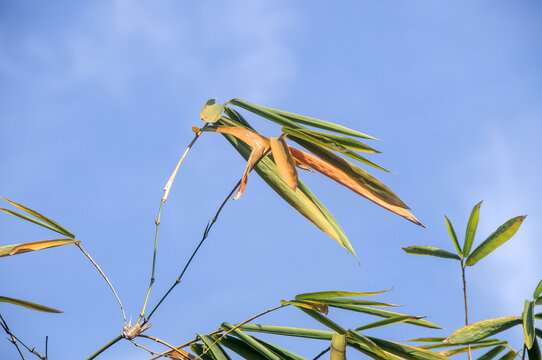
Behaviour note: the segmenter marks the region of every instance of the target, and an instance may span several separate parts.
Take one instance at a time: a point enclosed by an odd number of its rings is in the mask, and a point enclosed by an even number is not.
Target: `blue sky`
[[[216,97],[222,102],[235,98],[333,121],[383,139],[373,145],[384,152],[370,158],[395,174],[375,174],[401,197],[428,229],[419,228],[314,173],[301,176],[337,218],[360,257],[360,265],[340,247],[285,204],[253,173],[242,199],[229,203],[182,283],[153,318],[151,334],[180,344],[197,334],[213,331],[224,321],[239,322],[301,292],[333,289],[369,291],[394,288],[380,300],[402,304],[407,314],[426,315],[447,329],[442,334],[399,325],[375,334],[399,340],[423,335],[443,336],[461,326],[460,268],[454,262],[407,256],[400,248],[417,243],[452,249],[443,220],[446,213],[462,237],[472,205],[483,199],[478,243],[510,217],[529,214],[516,236],[468,272],[472,321],[520,313],[542,273],[536,254],[541,254],[542,213],[539,182],[542,172],[539,135],[542,130],[541,5],[536,1],[379,2],[357,1],[331,3],[264,1],[205,2],[170,1],[0,2],[0,194],[42,212],[70,228],[109,276],[123,300],[129,316],[138,317],[150,274],[155,219],[163,186],[192,135],[191,126],[200,126],[199,113],[204,100]],[[2,295],[35,301],[64,310],[62,315],[41,314],[1,303],[0,310],[15,334],[41,350],[47,334],[51,359],[82,358],[95,350],[121,331],[122,319],[107,286],[76,248],[69,246],[1,259]],[[209,133],[200,139],[182,167],[162,215],[157,274],[152,303],[169,287],[198,241],[203,229],[244,169],[244,160],[218,135]],[[50,233],[5,215],[0,217],[2,245],[55,237]],[[292,308],[262,319],[263,323],[319,327]],[[148,355],[127,342],[117,344],[101,359],[146,359]],[[284,343],[308,357],[316,355],[326,344],[286,339]],[[278,136],[280,128],[249,117],[262,134]],[[368,320],[362,316],[353,319],[335,311],[329,315],[354,327]],[[13,358],[16,354],[10,342],[2,341],[0,354]],[[522,334],[519,328],[509,334],[519,349]]]

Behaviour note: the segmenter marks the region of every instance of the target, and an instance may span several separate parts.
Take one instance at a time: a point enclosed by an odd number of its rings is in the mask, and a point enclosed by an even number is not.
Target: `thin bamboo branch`
[[[123,334],[119,334],[119,335],[110,341],[99,349],[89,357],[88,356],[87,360],[91,360],[95,358],[104,351],[110,347],[123,338]]]
[[[125,326],[127,322],[127,321],[123,305],[119,297],[112,284],[107,277],[100,267],[92,258],[82,247],[79,242],[74,244],[84,253],[84,254],[100,273],[109,286],[115,297],[120,307],[122,313],[124,324]]]
[[[18,337],[13,334],[7,325],[7,324],[1,314],[0,315],[0,320],[1,320],[0,324],[6,333],[13,339],[19,343],[31,353],[43,360],[47,359],[41,354],[34,349],[36,348],[31,348],[21,341]],[[17,349],[19,350],[19,354],[24,358],[18,346],[16,345]]]
[[[17,343],[17,341],[13,334],[11,333],[7,324],[1,315],[0,313],[0,318],[1,320],[0,325],[6,333],[6,334],[10,336],[11,339],[10,342],[13,343],[22,359],[25,360],[25,358],[22,352]]]
[[[48,359],[48,336],[46,336],[45,341],[45,358]]]
[[[141,348],[147,351],[152,355],[155,355],[164,356],[164,354],[151,350],[144,346],[137,343],[132,339],[129,340],[129,341],[136,346]]]
[[[317,360],[318,359],[324,355],[329,351],[330,351],[331,347],[328,347],[325,349],[316,356],[313,360]]]
[[[149,285],[143,306],[137,322],[138,323],[144,318],[145,314],[146,307],[148,303],[149,298],[155,279],[156,258],[157,252],[158,238],[160,223],[162,208],[168,197],[174,180],[181,165],[190,150],[197,140],[201,134],[203,130],[199,130],[195,135],[180,158],[173,172],[167,182],[163,190],[164,192],[161,200],[157,217],[155,221],[156,226],[153,256],[151,276]],[[205,123],[204,129],[207,125]]]
[[[463,258],[461,256],[461,267],[462,273],[463,291],[464,302],[465,314],[465,325],[468,326],[469,324],[468,300],[467,295],[467,287],[465,270],[465,266]],[[471,346],[469,345],[467,346],[468,350],[468,360],[472,360],[471,350]]]

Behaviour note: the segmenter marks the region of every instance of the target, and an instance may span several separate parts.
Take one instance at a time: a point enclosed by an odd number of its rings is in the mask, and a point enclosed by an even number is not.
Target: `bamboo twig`
[[[124,324],[125,326],[127,322],[127,321],[123,305],[111,282],[109,280],[105,274],[99,266],[92,258],[82,247],[79,242],[74,244],[84,253],[84,254],[95,267],[99,272],[107,283],[114,294],[115,297],[120,307],[122,313]]]
[[[13,343],[22,359],[25,360],[25,358],[19,346],[18,346],[16,338],[14,336],[9,329],[8,325],[0,314],[0,318],[1,320],[0,325],[6,333],[6,334],[10,336],[11,339],[10,342]]]
[[[316,356],[313,360],[317,360],[318,359],[324,355],[329,351],[330,351],[331,347],[328,347],[325,349]]]
[[[465,273],[465,266],[464,261],[462,256],[461,258],[461,267],[462,273],[463,291],[464,302],[465,314],[465,325],[468,326],[469,324],[468,300],[467,297],[466,276]],[[471,346],[467,344],[468,354],[468,360],[472,360],[471,350]]]
[[[202,130],[200,129],[189,144],[184,152],[180,158],[173,172],[167,182],[163,190],[164,192],[160,204],[157,217],[155,221],[156,226],[153,256],[151,276],[149,285],[143,306],[138,319],[137,323],[143,319],[145,315],[146,308],[149,298],[155,279],[156,258],[158,241],[158,235],[159,231],[162,208],[168,197],[174,180],[181,165],[190,150],[194,144],[201,134]],[[207,125],[205,123],[204,129]]]
[[[162,356],[165,354],[157,352],[151,350],[144,346],[137,343],[132,339],[129,340],[129,341],[136,346],[141,348],[147,351],[152,355],[157,355]]]
[[[0,313],[0,325],[7,334],[13,339],[17,342],[19,343],[31,353],[43,360],[47,359],[41,354],[34,349],[36,348],[31,348],[21,341],[18,337],[13,334],[7,325],[7,324],[5,320]],[[24,359],[24,357],[20,349],[16,343],[12,341],[10,342],[14,343],[23,359]]]
[[[119,335],[103,346],[94,353],[89,357],[88,356],[87,360],[91,360],[95,358],[104,351],[110,347],[123,338],[123,334],[119,334]]]

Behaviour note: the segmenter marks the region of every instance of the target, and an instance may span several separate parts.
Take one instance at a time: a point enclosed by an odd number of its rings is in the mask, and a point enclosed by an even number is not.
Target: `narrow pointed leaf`
[[[497,346],[487,352],[478,358],[477,360],[490,360],[492,359],[504,350],[506,347],[502,345],[498,346]]]
[[[281,300],[281,303],[287,305],[293,305],[299,307],[303,307],[305,308],[314,310],[319,312],[325,315],[327,315],[329,311],[329,308],[327,304],[321,302],[313,301],[297,301],[293,300],[291,301]]]
[[[537,312],[534,316],[535,319],[542,319],[542,312],[538,313]]]
[[[416,320],[421,319],[421,317],[417,317],[404,315],[402,316],[397,316],[388,318],[374,322],[366,324],[355,329],[357,332],[362,331],[374,328],[390,325],[404,322],[410,320]]]
[[[297,354],[273,344],[256,337],[253,336],[254,339],[271,350],[282,358],[286,359],[287,360],[307,360],[307,359]]]
[[[538,328],[535,328],[535,332],[537,337],[542,338],[542,330]]]
[[[536,300],[541,295],[542,291],[542,281],[541,279],[537,286],[535,290],[534,291],[533,296],[533,300]]]
[[[542,358],[541,352],[540,349],[539,344],[536,338],[535,338],[532,346],[527,352],[529,360],[541,360]]]
[[[483,242],[471,253],[467,259],[466,264],[467,266],[471,266],[475,264],[494,250],[512,237],[516,233],[526,216],[519,216],[509,220],[502,225]]]
[[[478,341],[471,344],[469,345],[480,345],[480,348],[492,346],[497,345],[505,345],[508,343],[505,341],[498,340],[494,339],[491,339],[491,341],[484,341],[490,339],[483,339],[485,340]],[[448,343],[436,343],[438,344],[433,344],[421,346],[419,347],[426,349],[434,349],[450,347],[454,347],[458,346],[458,344]]]
[[[229,356],[224,351],[220,346],[219,343],[215,343],[215,341],[211,336],[207,335],[199,335],[199,336],[207,348],[209,348],[208,352],[211,352],[213,356],[216,360],[231,360]]]
[[[373,301],[361,299],[343,298],[333,298],[318,298],[318,301],[328,304],[332,305],[341,304],[360,305],[365,306],[371,306],[392,307],[396,307],[400,305]]]
[[[510,350],[501,357],[500,356],[499,360],[514,360],[518,354],[516,351],[512,350]]]
[[[355,192],[382,207],[405,218],[410,221],[414,222],[415,224],[423,226],[410,212],[403,207],[392,204],[390,201],[394,201],[389,193],[398,199],[390,190],[373,177],[359,168],[339,157],[338,157],[324,149],[321,149],[335,158],[324,161],[300,150],[290,147],[290,150],[295,159],[307,164],[313,169],[321,173]],[[337,159],[337,163],[332,161]],[[328,160],[333,162],[332,165]]]
[[[337,333],[333,335],[331,343],[330,352],[330,360],[346,360],[346,334],[337,334]]]
[[[38,220],[28,216],[8,209],[2,208],[0,208],[0,211],[2,211],[25,220],[31,222],[48,229],[54,231],[63,235],[65,235],[65,233],[56,228]]]
[[[291,189],[295,191],[298,181],[298,176],[296,168],[295,163],[291,155],[287,145],[283,137],[278,138],[270,137],[270,143],[271,151],[276,165],[282,178],[288,185]]]
[[[254,130],[250,124],[248,122],[240,113],[233,109],[228,107],[224,107],[224,113],[230,117],[233,120],[243,125],[244,126]]]
[[[450,252],[435,247],[427,246],[410,246],[402,248],[406,253],[416,255],[421,255],[438,257],[451,259],[460,260],[459,256]]]
[[[314,299],[324,298],[339,297],[351,297],[355,296],[360,297],[377,295],[389,292],[391,290],[382,290],[384,291],[368,292],[359,292],[337,291],[326,291],[306,293],[299,294],[295,296],[295,300]]]
[[[255,351],[254,349],[244,342],[232,336],[229,335],[221,339],[221,344],[225,347],[238,354],[244,359],[249,360],[261,360],[262,358],[259,352]]]
[[[458,241],[457,236],[450,220],[445,216],[445,220],[448,231],[455,247],[458,255],[462,255],[462,251],[460,245]]]
[[[62,313],[63,311],[35,303],[23,300],[8,297],[0,296],[0,302],[5,302],[24,307],[33,310],[50,313]]]
[[[2,198],[6,201],[16,207],[26,212],[44,222],[57,229],[56,231],[68,237],[75,238],[75,235],[70,231],[56,222],[49,218],[34,210],[3,197]]]
[[[190,345],[191,350],[196,354],[203,360],[215,360],[210,353],[207,353],[203,354],[203,353],[205,349],[204,345],[200,343],[194,343]]]
[[[386,351],[403,358],[407,360],[449,360],[442,355],[423,349],[416,347],[409,346],[394,342],[382,339],[371,337],[367,337],[371,340],[378,346],[385,351]]]
[[[535,305],[542,305],[542,296],[539,296],[535,301]]]
[[[533,315],[534,311],[534,302],[526,300],[525,302],[523,314],[522,313],[523,321],[523,331],[524,335],[525,343],[528,349],[531,349],[535,340],[536,334],[535,336],[534,317]]]
[[[495,319],[485,320],[466,326],[458,330],[451,335],[444,341],[446,342],[458,344],[469,344],[506,330],[512,327],[522,323],[522,318],[515,316],[511,316],[507,317],[503,317]]]
[[[316,311],[302,307],[296,306],[298,308],[310,316],[314,319],[322,324],[327,327],[340,334],[345,334],[346,330],[336,323],[327,317]]]
[[[447,338],[443,337],[423,337],[425,338],[420,338],[410,339],[406,341],[415,342],[426,342],[435,343],[439,343],[445,340]]]
[[[207,123],[214,123],[218,121],[221,117],[224,108],[224,104],[220,104],[216,103],[216,99],[208,99],[204,105],[201,111],[201,120]]]
[[[43,240],[39,241],[20,244],[10,245],[0,247],[0,257],[10,256],[22,253],[45,249],[69,244],[80,243],[80,242],[73,239],[53,239],[49,240]]]
[[[335,332],[320,330],[301,328],[290,327],[270,325],[250,324],[245,324],[240,327],[241,330],[252,332],[256,332],[273,334],[277,335],[297,337],[306,338],[318,339],[323,340],[331,340],[333,335]]]
[[[376,316],[386,318],[387,318],[405,315],[403,314],[377,309],[361,306],[342,304],[329,304],[330,306],[347,310],[359,312]],[[430,328],[440,329],[442,328],[426,320],[421,319],[419,320],[411,320],[405,321],[405,323]]]
[[[363,335],[351,330],[348,330],[347,335],[350,341],[350,342],[354,342],[364,350],[370,353],[376,355],[380,359],[392,360],[393,358],[386,353],[370,339]],[[372,355],[367,354],[370,356]]]
[[[240,99],[233,99],[228,102],[230,103],[243,108],[256,114],[269,119],[269,120],[274,121],[284,126],[290,126],[279,118],[285,119],[292,123],[295,129],[298,122],[299,123],[334,132],[361,138],[377,139],[373,137],[337,124],[322,120],[317,119],[302,115],[252,104]]]
[[[486,348],[494,345],[490,345],[484,344],[482,345],[468,346],[452,349],[441,351],[438,353],[447,357],[448,357],[459,354],[464,353],[469,351],[469,349],[472,351],[484,348]]]
[[[345,148],[349,148],[358,151],[370,153],[379,153],[381,152],[355,139],[341,135],[334,134],[317,131],[310,129],[305,129],[299,128],[294,131],[302,132],[310,135],[322,141],[331,141],[335,143],[335,145],[331,144],[331,146],[341,146]]]
[[[221,327],[227,331],[231,331],[231,333],[250,346],[255,350],[261,354],[263,358],[271,360],[280,360],[280,357],[279,357],[266,347],[258,342],[249,335],[245,333],[239,329],[232,329],[235,327],[231,324],[227,323],[223,323]]]
[[[469,256],[472,246],[477,228],[479,220],[479,212],[482,201],[475,205],[471,212],[468,223],[466,231],[465,239],[463,249],[463,257],[466,258]]]

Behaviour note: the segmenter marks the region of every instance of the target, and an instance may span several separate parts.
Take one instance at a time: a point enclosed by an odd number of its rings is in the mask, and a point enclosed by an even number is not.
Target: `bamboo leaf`
[[[542,296],[539,296],[535,301],[535,305],[542,305]]]
[[[326,291],[305,293],[299,294],[295,296],[295,300],[314,299],[326,298],[337,297],[349,297],[356,296],[360,297],[367,296],[372,296],[381,294],[389,292],[391,290],[382,290],[384,291],[368,292],[359,292],[337,291]]]
[[[372,357],[377,359],[392,360],[393,358],[385,352],[371,340],[365,336],[354,331],[348,329],[347,335],[350,340],[348,345],[352,346],[351,342],[355,342],[361,349],[369,353],[368,355]],[[376,355],[376,357],[371,355]]]
[[[542,281],[541,279],[534,291],[533,296],[533,300],[536,300],[541,295],[542,291]]]
[[[307,359],[299,355],[280,347],[276,345],[265,341],[259,338],[253,336],[254,339],[262,344],[277,354],[282,358],[286,359],[287,360],[307,360]]]
[[[537,312],[534,316],[535,319],[542,319],[542,312],[538,313]]]
[[[445,340],[447,338],[443,337],[423,337],[425,338],[420,338],[410,339],[406,341],[417,342],[428,342],[433,343],[431,342],[438,343],[439,343]]]
[[[254,130],[254,129],[248,122],[240,113],[233,109],[228,107],[225,107],[223,112],[233,120],[241,124],[246,127],[251,129]]]
[[[542,358],[541,352],[540,349],[537,339],[535,338],[532,346],[527,352],[529,360],[541,360]]]
[[[438,352],[442,355],[448,357],[459,354],[467,352],[470,350],[474,351],[479,349],[486,348],[493,345],[482,344],[484,345],[467,346]]]
[[[335,146],[345,148],[349,148],[358,151],[370,153],[379,153],[381,152],[355,139],[341,135],[331,133],[327,133],[304,128],[299,128],[294,131],[301,132],[307,134],[324,142],[332,142],[331,146]]]
[[[69,244],[80,243],[80,242],[73,239],[53,239],[49,240],[43,240],[39,241],[20,244],[10,245],[0,247],[0,257],[10,256],[22,253],[45,249]]]
[[[247,324],[240,326],[240,329],[245,331],[254,332],[266,333],[285,336],[289,336],[296,337],[317,339],[324,340],[331,340],[334,333],[335,332],[319,330],[302,328],[289,327],[270,325]]]
[[[216,360],[231,360],[229,356],[223,350],[218,343],[215,343],[215,341],[211,336],[207,335],[198,335],[201,339],[205,345],[205,347],[209,349],[213,356]]]
[[[483,339],[485,340],[478,341],[471,344],[469,345],[480,345],[480,349],[481,348],[498,345],[506,345],[507,343],[508,342],[494,339]],[[438,344],[433,344],[421,346],[421,348],[428,349],[433,349],[451,347],[455,347],[459,345],[460,344],[446,343],[436,343]],[[492,340],[490,341],[484,341],[486,340]]]
[[[216,103],[216,99],[208,99],[204,105],[201,111],[201,120],[207,123],[214,123],[220,120],[222,113],[224,109],[224,104],[220,104]]]
[[[355,192],[382,207],[407,219],[419,225],[423,226],[411,213],[401,206],[394,205],[397,201],[398,197],[376,179],[358,167],[324,149],[319,149],[325,152],[324,161],[307,153],[297,149],[289,147],[293,157],[303,163],[307,164],[313,169],[321,173]]]
[[[482,201],[474,206],[471,212],[468,223],[466,231],[465,239],[463,249],[463,257],[466,258],[469,256],[472,246],[477,228],[479,220],[479,212]]]
[[[478,358],[477,360],[491,360],[506,348],[504,345],[500,345],[493,348]]]
[[[307,300],[309,301],[297,301],[293,300],[291,301],[281,300],[281,303],[287,305],[293,305],[299,307],[303,307],[305,308],[314,310],[326,315],[328,314],[329,308],[327,304],[321,302],[313,301]]]
[[[291,189],[295,191],[298,181],[298,176],[295,164],[287,145],[283,137],[278,138],[270,137],[270,143],[271,151],[276,165],[282,178],[288,185]]]
[[[252,104],[243,100],[237,99],[233,99],[228,102],[230,103],[243,108],[249,111],[285,126],[296,128],[301,127],[295,123],[299,123],[334,132],[361,138],[377,139],[373,137],[337,124],[293,113]],[[294,126],[289,125],[290,122]]]
[[[535,335],[534,318],[533,314],[534,310],[534,303],[531,301],[525,300],[524,310],[522,315],[523,319],[523,331],[524,335],[525,343],[528,349],[531,349],[535,340]]]
[[[514,360],[515,358],[518,354],[516,351],[512,350],[510,350],[501,357],[500,356],[499,360]]]
[[[2,296],[0,296],[0,302],[4,302],[9,303],[27,308],[33,310],[50,313],[62,313],[63,311],[35,303],[23,300],[8,297]]]
[[[371,337],[367,337],[371,340],[378,346],[385,351],[389,352],[393,354],[401,357],[407,360],[449,360],[442,355],[423,349],[417,347],[413,347],[389,341],[382,339]]]
[[[410,320],[416,320],[421,319],[421,317],[417,317],[404,315],[402,316],[397,316],[388,318],[367,324],[366,324],[355,329],[357,332],[362,331],[374,328],[400,323]]]
[[[231,331],[231,333],[250,346],[255,350],[261,354],[265,359],[274,360],[280,360],[280,357],[279,357],[266,347],[258,342],[249,335],[245,333],[239,329],[234,329],[233,325],[228,323],[224,323],[220,326],[226,331]]]
[[[458,241],[457,236],[450,220],[445,216],[445,220],[448,231],[453,242],[455,249],[456,247],[457,254],[461,256],[462,255],[462,251]]]
[[[427,246],[411,246],[402,248],[406,253],[416,255],[435,256],[433,257],[446,258],[451,259],[460,260],[459,256],[450,252],[435,247]]]
[[[469,344],[508,329],[514,326],[522,323],[522,318],[515,316],[510,316],[508,317],[503,317],[496,319],[484,320],[464,327],[458,330],[443,341],[445,342],[460,344]]]
[[[537,337],[542,338],[542,330],[538,328],[535,328],[535,332]]]
[[[322,324],[327,327],[340,334],[346,334],[346,330],[336,323],[327,317],[316,311],[302,307],[300,307],[296,305],[296,307],[310,316],[314,319]]]
[[[225,347],[226,347],[239,355],[244,359],[249,360],[261,360],[262,358],[259,352],[255,351],[252,347],[240,340],[234,337],[228,335],[223,338],[220,343]]]
[[[8,209],[2,208],[0,208],[0,211],[2,211],[14,216],[21,218],[27,221],[31,222],[48,229],[54,231],[63,235],[65,235],[64,232],[59,231],[58,229],[45,223],[28,216]]]
[[[471,266],[475,264],[494,250],[512,237],[516,233],[526,216],[519,216],[509,220],[502,225],[474,250],[469,256],[466,261],[466,266]]]
[[[372,301],[360,299],[344,298],[318,298],[318,301],[328,304],[332,305],[341,304],[360,305],[365,306],[371,306],[392,307],[396,307],[400,305],[387,303]]]
[[[199,343],[194,343],[190,345],[191,350],[195,353],[203,360],[215,360],[212,356],[211,354],[207,353],[203,354],[203,353],[205,350],[205,348],[203,344]]]
[[[361,306],[342,304],[328,304],[331,306],[337,308],[364,313],[380,317],[387,318],[401,316],[405,314],[402,314],[388,311]],[[421,319],[419,320],[411,320],[405,321],[406,323],[419,326],[430,328],[440,329],[442,328],[426,320]]]
[[[339,334],[335,333],[337,334],[333,334],[330,350],[330,360],[346,360],[346,334]]]

